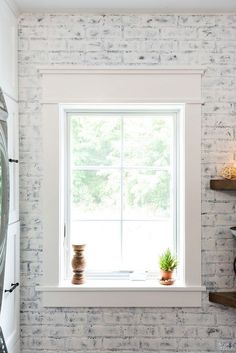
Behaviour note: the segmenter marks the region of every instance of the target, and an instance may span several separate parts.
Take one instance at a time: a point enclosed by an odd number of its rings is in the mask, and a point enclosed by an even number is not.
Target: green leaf
[[[173,255],[171,253],[170,249],[168,248],[159,258],[160,269],[164,271],[173,271],[176,267],[177,269],[178,263],[177,258]]]

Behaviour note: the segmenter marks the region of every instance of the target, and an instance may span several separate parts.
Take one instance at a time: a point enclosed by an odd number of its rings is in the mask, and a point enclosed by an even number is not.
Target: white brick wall
[[[76,309],[69,308],[47,309],[42,307],[40,294],[35,292],[35,285],[39,283],[42,275],[42,244],[43,238],[40,195],[42,176],[41,153],[41,142],[42,136],[40,106],[41,87],[37,69],[38,65],[62,64],[113,65],[117,64],[134,65],[204,65],[205,69],[202,91],[205,102],[202,117],[202,243],[203,283],[209,289],[229,289],[236,288],[236,282],[232,266],[233,259],[236,254],[236,242],[232,238],[228,228],[236,223],[235,203],[236,194],[209,191],[209,179],[217,173],[223,164],[236,156],[236,15],[147,15],[39,14],[22,14],[19,21],[20,127],[21,257],[21,333],[22,353],[30,353],[99,352],[108,353],[116,351],[125,353],[138,352],[156,352],[163,353],[186,352],[236,352],[236,312],[232,309],[210,304],[207,295],[203,295],[202,307],[195,309],[176,308]]]

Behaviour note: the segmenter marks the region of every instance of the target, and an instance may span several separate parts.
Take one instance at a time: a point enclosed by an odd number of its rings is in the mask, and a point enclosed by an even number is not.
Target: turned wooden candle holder
[[[84,254],[85,245],[86,244],[78,245],[73,244],[72,246],[74,251],[74,255],[72,259],[72,265],[73,271],[72,284],[79,285],[84,283],[85,282],[84,271],[86,263],[85,261]]]

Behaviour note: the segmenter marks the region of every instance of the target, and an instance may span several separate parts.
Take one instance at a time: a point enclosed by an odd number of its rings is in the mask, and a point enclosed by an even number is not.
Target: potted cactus
[[[161,276],[160,283],[166,285],[170,285],[174,283],[173,275],[173,271],[177,268],[178,263],[177,258],[173,255],[172,254],[169,248],[159,257],[159,261]]]

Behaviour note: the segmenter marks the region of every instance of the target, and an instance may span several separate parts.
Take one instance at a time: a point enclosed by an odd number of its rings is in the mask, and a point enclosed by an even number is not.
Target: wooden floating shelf
[[[210,182],[210,188],[213,190],[235,190],[236,192],[236,180],[222,179],[211,179]]]
[[[224,305],[230,307],[236,308],[236,292],[210,292],[209,295],[209,301],[212,302]]]

